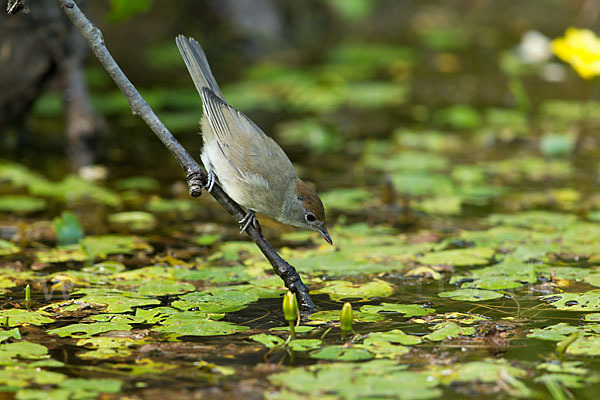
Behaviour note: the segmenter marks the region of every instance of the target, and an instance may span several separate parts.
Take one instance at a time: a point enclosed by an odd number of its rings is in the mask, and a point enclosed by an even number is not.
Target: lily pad
[[[575,311],[600,311],[600,291],[593,290],[595,291],[589,291],[585,293],[563,293],[541,297],[541,300],[560,310]]]
[[[266,334],[256,334],[249,337],[251,339],[264,345],[265,347],[270,348],[281,345],[284,343],[284,339],[283,339],[278,336]]]
[[[457,249],[428,253],[417,259],[419,263],[429,265],[449,265],[458,266],[481,265],[489,264],[495,253],[494,249],[483,247],[481,248],[477,248]]]
[[[148,231],[153,229],[156,225],[157,221],[155,216],[151,213],[139,211],[131,211],[129,212],[124,212],[112,214],[108,216],[108,221],[113,224],[127,228],[130,231]]]
[[[151,329],[156,332],[173,334],[179,336],[206,336],[229,335],[248,330],[248,327],[234,324],[228,322],[216,321],[206,318],[204,314],[191,311],[186,311],[168,316],[164,321],[162,321],[160,326]]]
[[[288,369],[287,371],[270,375],[269,380],[274,384],[284,388],[272,397],[278,400],[289,399],[311,398],[352,400],[353,399],[381,398],[406,400],[429,399],[436,398],[441,395],[441,390],[436,388],[439,384],[439,380],[428,372],[413,372],[405,371],[406,366],[391,360],[375,360],[359,363],[337,363],[319,364],[309,367]]]
[[[349,298],[357,298],[366,299],[377,296],[378,297],[387,297],[393,294],[393,286],[382,280],[376,279],[372,281],[362,284],[355,284],[351,282],[338,280],[339,281],[327,281],[323,288],[313,291],[313,293],[327,293],[333,300],[338,301]]]
[[[386,315],[388,313],[400,313],[404,314],[404,317],[422,316],[434,313],[435,311],[434,309],[425,307],[421,305],[415,304],[405,304],[385,303],[385,302],[378,306],[374,305],[366,305],[361,307],[359,311],[366,313],[378,313],[382,315]]]
[[[20,250],[20,248],[14,244],[8,241],[1,239],[0,240],[0,256],[5,256],[18,253]]]
[[[0,212],[23,212],[21,213],[33,212],[42,210],[46,208],[46,202],[44,199],[38,198],[22,195],[2,195],[0,198]]]
[[[530,333],[526,336],[528,337],[545,340],[557,341],[561,341],[567,339],[572,333],[579,332],[583,331],[582,327],[572,326],[565,323],[559,323],[554,325],[549,326],[542,329],[537,328],[531,329]]]
[[[443,322],[436,325],[432,328],[435,331],[423,337],[431,341],[442,341],[446,339],[459,338],[457,337],[464,336],[473,335],[475,332],[475,328],[471,327],[463,327],[453,322]]]
[[[360,348],[354,347],[347,347],[339,345],[332,346],[328,346],[313,352],[309,355],[313,358],[329,360],[344,361],[356,361],[367,360],[373,358],[372,354],[366,350]]]
[[[54,322],[54,319],[50,318],[50,314],[46,312],[40,310],[36,311],[31,311],[20,309],[10,309],[6,310],[0,310],[0,321],[6,321],[9,327],[21,326],[26,325],[38,325]]]
[[[473,302],[491,300],[500,298],[505,296],[501,293],[489,290],[477,289],[456,289],[458,290],[446,291],[438,293],[438,297],[448,297],[454,300],[463,301],[471,301]]]

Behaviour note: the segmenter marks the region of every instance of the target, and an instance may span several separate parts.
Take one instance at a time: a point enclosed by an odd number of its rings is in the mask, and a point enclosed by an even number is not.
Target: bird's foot
[[[242,227],[241,226],[240,234],[246,231],[248,227],[252,224],[255,228],[258,228],[258,222],[255,215],[255,212],[251,210],[248,210],[247,214],[239,221],[239,223]]]
[[[206,184],[204,186],[206,190],[210,193],[212,190],[214,186],[216,178],[214,172],[210,171],[209,173],[208,171],[208,176]]]

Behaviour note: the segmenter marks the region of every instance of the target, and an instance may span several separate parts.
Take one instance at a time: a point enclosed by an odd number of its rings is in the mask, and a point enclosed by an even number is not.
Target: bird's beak
[[[323,228],[319,230],[319,231],[323,238],[328,244],[333,245],[333,242],[326,228]]]

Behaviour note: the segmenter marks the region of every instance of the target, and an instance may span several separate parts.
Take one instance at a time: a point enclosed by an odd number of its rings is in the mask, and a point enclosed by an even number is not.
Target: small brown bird
[[[201,155],[202,161],[209,174],[208,191],[212,190],[216,178],[223,189],[232,199],[249,211],[239,223],[243,224],[242,231],[255,221],[255,212],[265,214],[283,223],[318,231],[330,245],[332,241],[326,227],[324,207],[317,193],[303,181],[299,179],[291,162],[280,146],[247,117],[226,102],[210,69],[206,56],[200,45],[193,39],[179,35],[176,39],[176,43],[196,87],[202,99],[203,109],[201,128],[204,144]]]

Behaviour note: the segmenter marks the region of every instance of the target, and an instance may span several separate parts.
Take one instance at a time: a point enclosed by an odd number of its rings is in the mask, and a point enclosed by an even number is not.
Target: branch
[[[173,136],[121,70],[106,47],[100,30],[92,24],[82,12],[73,0],[56,0],[62,9],[82,35],[104,68],[128,100],[132,113],[141,117],[177,160],[185,171],[190,195],[196,197],[201,195],[203,183],[207,181],[207,174],[201,167]],[[296,294],[302,309],[309,312],[313,311],[315,307],[309,296],[309,290],[302,281],[295,269],[278,254],[262,235],[259,226],[255,227],[251,223],[246,231],[272,265],[275,271],[283,280],[287,288]],[[237,221],[242,220],[246,212],[226,194],[220,186],[214,184],[211,194]]]

